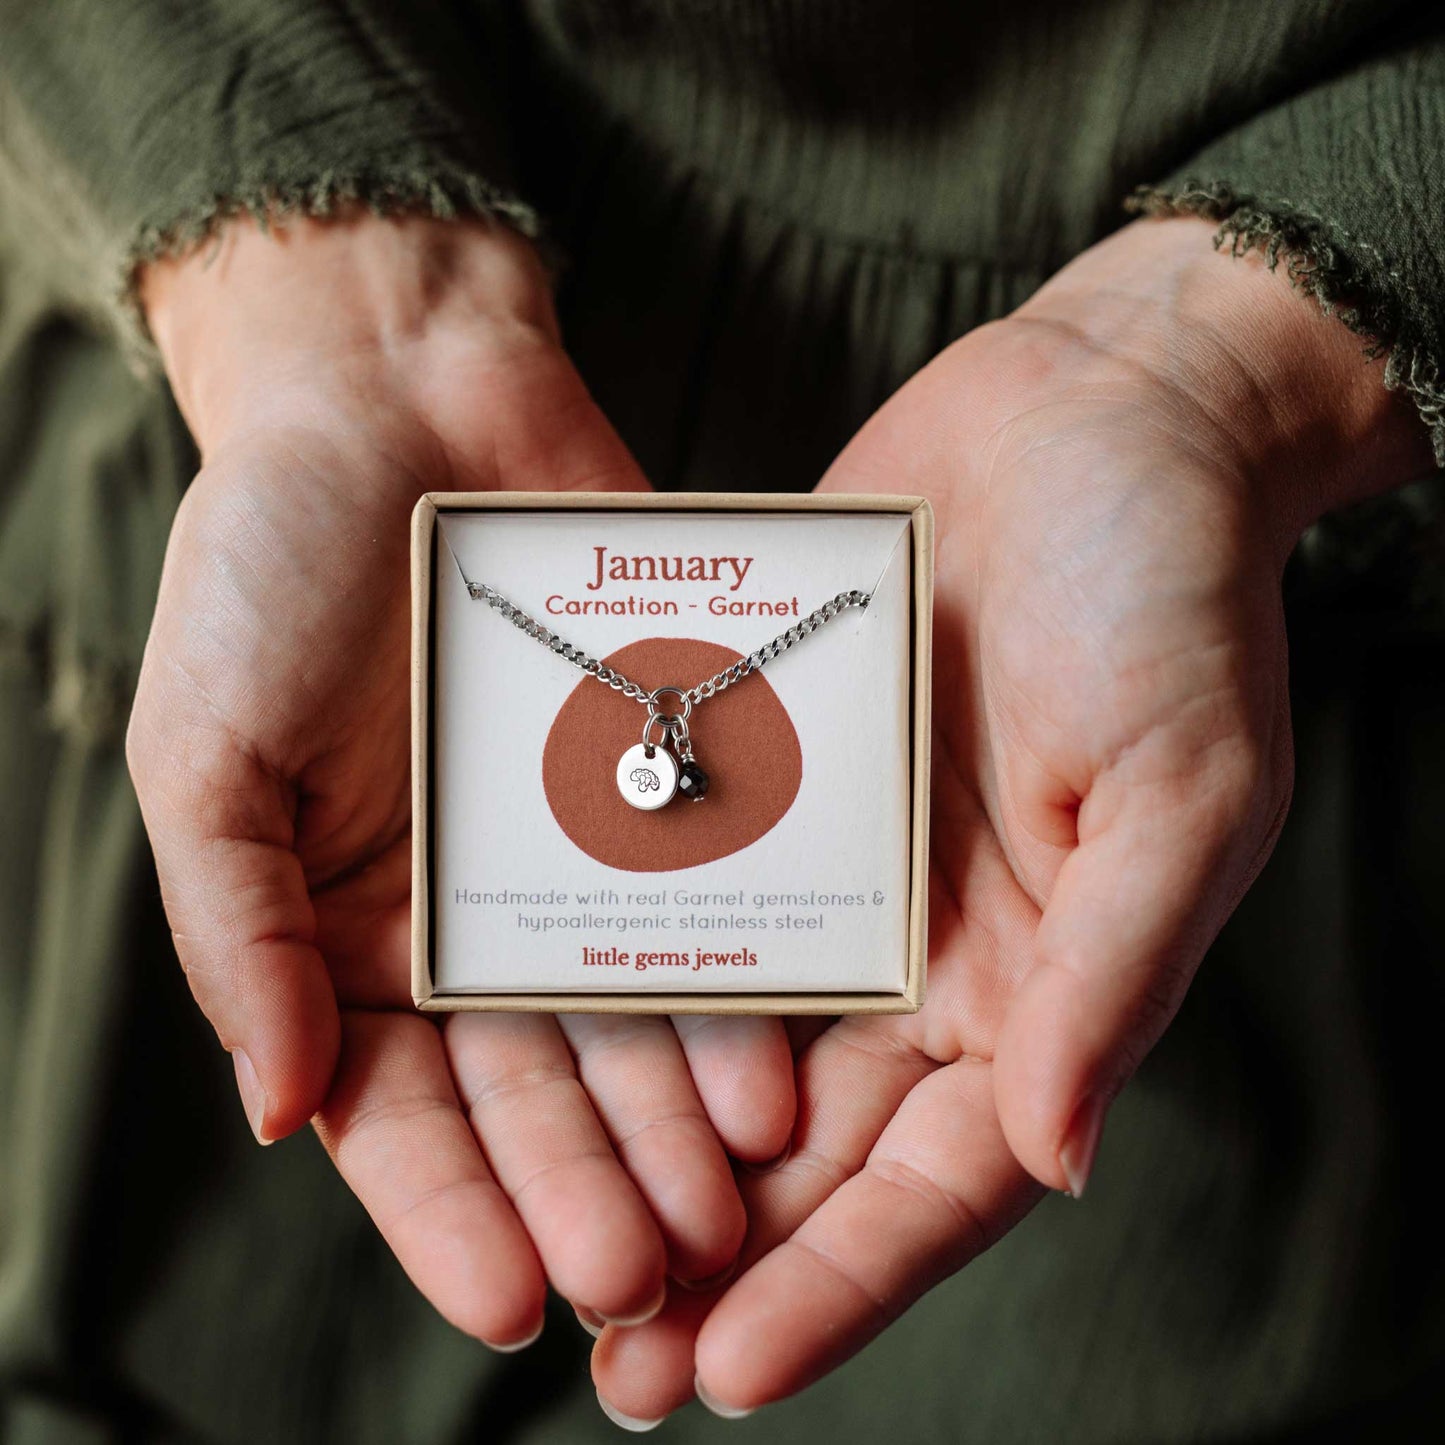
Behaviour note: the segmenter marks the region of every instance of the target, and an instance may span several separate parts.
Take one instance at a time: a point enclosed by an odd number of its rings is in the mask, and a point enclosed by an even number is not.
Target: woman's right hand
[[[153,847],[176,949],[195,995],[233,1059],[249,1122],[262,1143],[286,1136],[309,1120],[417,1286],[459,1327],[499,1348],[523,1344],[540,1328],[547,1281],[585,1314],[621,1323],[660,1307],[666,1277],[700,1281],[732,1265],[746,1225],[727,1155],[763,1161],[785,1148],[794,1110],[792,1059],[778,1021],[740,1019],[677,1031],[664,1018],[416,1013],[409,995],[410,840],[408,514],[424,490],[645,489],[648,483],[564,356],[545,275],[527,240],[482,220],[383,219],[365,214],[262,231],[247,220],[230,223],[213,249],[150,265],[141,280],[146,315],[204,462],[174,521],[127,740],[127,756]]]

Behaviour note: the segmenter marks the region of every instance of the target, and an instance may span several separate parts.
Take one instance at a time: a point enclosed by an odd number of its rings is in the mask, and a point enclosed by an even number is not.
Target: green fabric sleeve
[[[245,209],[263,219],[293,210],[322,215],[343,201],[360,200],[383,212],[412,209],[499,215],[528,234],[537,234],[538,217],[511,189],[506,128],[507,28],[501,5],[452,6],[441,0],[184,0],[0,0],[0,245],[34,256],[37,231],[47,243],[53,288],[76,306],[115,321],[144,344],[130,291],[141,261],[200,241],[224,218]]]
[[[1216,245],[1262,250],[1272,266],[1283,260],[1289,277],[1361,334],[1374,354],[1387,354],[1386,384],[1409,393],[1431,431],[1437,464],[1445,468],[1445,33],[1445,23],[1434,17],[1416,35],[1242,123],[1203,148],[1165,178],[1136,192],[1130,208],[1145,213],[1191,212],[1219,221]]]

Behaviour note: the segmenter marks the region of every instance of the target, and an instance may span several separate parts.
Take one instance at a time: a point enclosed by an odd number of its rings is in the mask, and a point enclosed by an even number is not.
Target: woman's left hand
[[[851,1356],[927,1290],[1000,1238],[1048,1188],[1083,1192],[1109,1104],[1171,1020],[1205,951],[1267,858],[1284,818],[1293,774],[1280,572],[1301,530],[1327,508],[1429,470],[1425,429],[1362,356],[1360,340],[1249,257],[1232,262],[1211,252],[1207,224],[1188,218],[1134,223],[1075,260],[1014,315],[955,342],[887,402],[834,462],[820,490],[919,492],[937,512],[929,996],[918,1015],[839,1020],[797,1056],[798,1120],[790,1159],[742,1186],[751,1224],[741,1274],[722,1294],[678,1296],[647,1326],[606,1330],[592,1356],[600,1395],[634,1420],[658,1419],[694,1395],[694,1374],[713,1404],[745,1410],[796,1392]]]

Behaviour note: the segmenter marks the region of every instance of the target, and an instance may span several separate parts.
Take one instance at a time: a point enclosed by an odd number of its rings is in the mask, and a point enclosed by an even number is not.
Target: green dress
[[[593,392],[659,489],[807,489],[868,414],[952,337],[1005,312],[1135,207],[1194,210],[1219,219],[1226,242],[1267,247],[1293,279],[1390,354],[1389,381],[1412,396],[1445,464],[1445,21],[1402,3],[1117,0],[989,7],[942,0],[209,0],[0,0],[0,1284],[0,1440],[37,1442],[612,1440],[585,1373],[590,1342],[560,1305],[536,1347],[503,1359],[448,1328],[413,1291],[309,1133],[263,1152],[250,1141],[224,1056],[191,1002],[174,958],[120,744],[171,515],[196,461],[129,297],[135,263],[197,238],[239,206],[321,210],[352,195],[386,210],[491,211],[546,237],[568,346]],[[1313,528],[1288,575],[1298,758],[1296,800],[1277,853],[1212,952],[1175,1026],[1118,1105],[1087,1201],[1051,1198],[990,1254],[933,1293],[855,1361],[795,1400],[728,1424],[689,1406],[663,1429],[673,1439],[1131,1442],[1311,1440],[1372,1425],[1392,1440],[1438,1437],[1445,1418],[1445,1260],[1424,1175],[1436,1158],[1437,1036],[1445,985],[1445,496],[1436,478]]]

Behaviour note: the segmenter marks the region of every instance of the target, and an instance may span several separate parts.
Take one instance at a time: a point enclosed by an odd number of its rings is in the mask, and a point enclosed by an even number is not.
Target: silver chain
[[[762,667],[850,607],[866,608],[872,595],[853,589],[837,594],[763,646],[690,689],[660,688],[650,691],[571,644],[484,583],[466,581],[472,599],[484,601],[508,621],[560,657],[623,695],[655,709],[657,692],[675,692],[693,706],[723,690]]]

